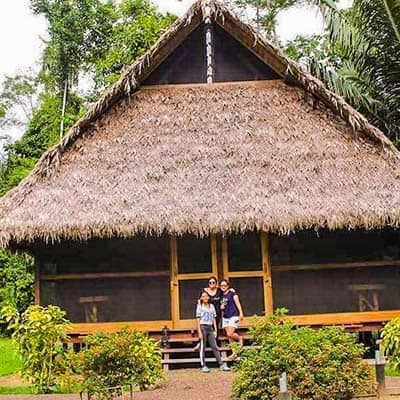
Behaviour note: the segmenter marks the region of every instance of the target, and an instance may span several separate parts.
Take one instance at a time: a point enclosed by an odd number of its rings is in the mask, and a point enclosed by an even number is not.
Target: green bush
[[[82,375],[84,383],[84,389],[91,393],[101,394],[105,389],[118,386],[122,386],[130,384],[139,387],[140,390],[144,390],[153,385],[163,377],[161,361],[161,352],[157,342],[147,337],[145,334],[127,329],[124,329],[118,332],[110,334],[98,333],[88,336],[86,341],[87,347],[78,354],[78,372]]]
[[[33,303],[33,286],[34,281],[33,270],[34,263],[33,258],[25,254],[14,254],[8,251],[0,251],[0,308],[7,305],[17,308],[20,313],[26,310],[27,307]]]
[[[396,371],[400,373],[400,318],[396,318],[391,321],[387,323],[381,332],[382,342],[382,347],[385,354],[389,359],[389,363],[391,368]]]
[[[293,399],[333,400],[344,399],[350,399],[355,393],[368,391],[372,386],[372,374],[366,363],[362,362],[362,356],[365,350],[363,344],[355,344],[355,337],[340,328],[329,327],[316,330],[306,327],[296,329],[292,323],[283,321],[280,317],[282,312],[278,313],[256,324],[251,331],[254,343],[261,348],[247,350],[242,353],[237,368],[238,373],[233,385],[233,393],[236,398],[250,400],[277,399],[279,391],[279,378],[283,372],[287,372],[288,386],[293,395]]]
[[[62,345],[62,340],[67,338],[66,331],[70,323],[64,318],[66,313],[58,307],[54,306],[49,306],[46,308],[38,306],[30,306],[21,316],[15,308],[8,306],[2,308],[2,314],[4,319],[8,324],[8,329],[13,331],[12,336],[17,346],[18,353],[21,357],[22,361],[21,375],[32,383],[38,393],[48,393],[56,391],[56,387],[57,377],[65,372],[68,366],[66,362],[66,351]]]

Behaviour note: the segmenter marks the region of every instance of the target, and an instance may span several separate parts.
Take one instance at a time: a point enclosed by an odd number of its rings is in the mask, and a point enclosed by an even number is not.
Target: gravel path
[[[231,399],[231,386],[235,375],[231,372],[221,372],[213,368],[209,374],[205,374],[197,370],[188,370],[169,371],[167,377],[167,381],[158,388],[154,390],[145,392],[139,392],[134,394],[134,400],[210,400],[219,399],[227,400]],[[0,395],[0,400],[80,400],[80,395]],[[397,388],[396,392],[400,392],[400,377],[386,377],[387,388],[392,389]],[[391,400],[400,399],[400,396],[391,396]],[[126,395],[124,399],[128,400],[130,396]]]
[[[222,372],[216,369],[211,369],[211,372],[207,374],[203,373],[199,370],[186,370],[170,371],[167,375],[167,382],[163,384],[158,388],[154,390],[145,392],[139,392],[134,394],[134,400],[203,400],[222,399],[227,400],[231,398],[231,386],[235,375],[231,372]],[[0,400],[80,400],[79,395],[0,395]],[[125,399],[129,399],[128,395]]]

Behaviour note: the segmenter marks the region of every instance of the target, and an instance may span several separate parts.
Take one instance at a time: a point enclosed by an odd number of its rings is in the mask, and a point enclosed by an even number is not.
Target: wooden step
[[[200,359],[199,357],[197,358],[188,358],[176,359],[162,360],[162,365],[169,364],[185,364],[200,363]],[[209,357],[211,358],[206,357],[205,362],[214,362],[216,363],[217,361],[215,357]],[[230,362],[233,361],[226,357],[222,357],[222,361],[225,362]],[[239,361],[239,358],[235,359]]]
[[[175,354],[182,353],[199,352],[199,349],[194,350],[192,346],[191,348],[164,348],[160,351],[164,354]],[[227,346],[218,347],[219,352],[220,351],[227,351],[231,350],[231,348]],[[256,349],[260,348],[260,346],[243,346],[243,349]],[[212,347],[206,347],[206,351],[212,351]]]

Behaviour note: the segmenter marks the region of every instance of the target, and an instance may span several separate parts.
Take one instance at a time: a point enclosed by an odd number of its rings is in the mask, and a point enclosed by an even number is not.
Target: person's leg
[[[232,345],[234,343],[237,341],[239,341],[240,346],[242,347],[243,341],[242,342],[242,338],[236,331],[236,327],[232,326],[228,326],[225,328],[232,351],[232,353],[230,357],[231,359],[235,359],[237,358],[237,354]]]
[[[231,356],[228,358],[233,359],[237,357],[237,356],[232,345],[235,341],[234,337],[233,337],[235,332],[235,328],[230,326],[227,326],[225,329],[229,342],[232,352]]]
[[[223,364],[217,345],[216,338],[213,331],[211,329],[208,334],[208,342],[210,345],[210,346],[219,365],[222,366]]]
[[[202,368],[206,367],[205,360],[205,353],[207,337],[208,332],[207,331],[203,326],[201,326],[202,338],[200,342],[200,360],[201,366]]]

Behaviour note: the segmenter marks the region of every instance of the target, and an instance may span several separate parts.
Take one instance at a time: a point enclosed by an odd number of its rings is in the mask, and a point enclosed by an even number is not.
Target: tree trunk
[[[65,81],[63,97],[62,105],[62,109],[60,127],[60,139],[63,137],[64,133],[64,122],[66,106],[68,90],[68,79],[65,80]]]

